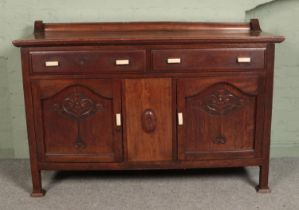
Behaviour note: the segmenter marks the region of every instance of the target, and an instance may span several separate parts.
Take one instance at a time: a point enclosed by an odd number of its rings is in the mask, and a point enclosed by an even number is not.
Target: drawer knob
[[[57,61],[46,61],[45,64],[46,67],[55,67],[59,66],[59,62]]]
[[[177,64],[181,63],[181,58],[168,58],[167,61],[168,64]]]
[[[121,126],[121,115],[122,114],[118,113],[116,115],[116,126],[119,126],[117,127]]]
[[[251,58],[249,57],[238,57],[237,60],[238,63],[250,63],[251,62]]]
[[[118,65],[129,65],[130,61],[127,59],[119,59],[115,61],[115,64]]]
[[[179,112],[178,115],[178,125],[183,125],[183,113]]]

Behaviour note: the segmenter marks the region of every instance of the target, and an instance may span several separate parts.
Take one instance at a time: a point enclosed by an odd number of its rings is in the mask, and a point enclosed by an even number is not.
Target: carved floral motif
[[[226,142],[226,138],[224,136],[220,135],[221,136],[217,136],[213,141],[214,144],[225,144]]]
[[[216,115],[226,115],[238,109],[245,104],[246,100],[243,98],[236,95],[227,89],[222,87],[220,87],[210,93],[203,99],[202,104],[202,109],[209,113],[209,114]]]
[[[200,104],[200,108],[204,111],[212,115],[220,116],[224,116],[232,113],[233,112],[238,110],[248,102],[248,98],[241,93],[238,89],[232,87],[232,86],[225,84],[219,84],[206,90],[201,97]],[[213,144],[221,145],[222,144],[226,144],[227,140],[226,137],[221,134],[220,134],[213,139],[212,140]],[[222,126],[222,124],[218,125]]]
[[[103,104],[99,103],[97,103],[91,99],[87,97],[82,93],[73,93],[73,94],[64,98],[62,102],[60,103],[56,103],[53,105],[54,111],[55,111],[62,115],[77,121],[77,137],[74,146],[79,149],[84,147],[85,149],[86,145],[85,143],[81,137],[80,132],[80,122],[90,116],[94,114],[98,111],[100,111],[104,109]]]

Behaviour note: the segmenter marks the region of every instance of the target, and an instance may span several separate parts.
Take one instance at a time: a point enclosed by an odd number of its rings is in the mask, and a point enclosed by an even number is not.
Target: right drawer
[[[189,71],[187,70],[198,71],[203,70],[228,71],[232,70],[235,71],[239,71],[251,69],[263,69],[265,65],[264,58],[265,60],[265,48],[211,48],[206,49],[162,49],[152,50],[152,67],[154,71],[169,71],[173,70],[180,71]]]

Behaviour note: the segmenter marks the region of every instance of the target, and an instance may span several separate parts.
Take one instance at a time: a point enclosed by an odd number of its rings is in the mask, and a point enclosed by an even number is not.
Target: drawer
[[[234,70],[261,69],[263,69],[265,65],[264,62],[265,52],[265,48],[214,48],[210,49],[170,49],[152,50],[152,66],[153,70],[157,71],[180,70],[184,71],[193,70],[227,70],[225,71]]]
[[[31,58],[32,72],[37,73],[49,72],[56,73],[98,73],[133,72],[145,71],[146,60],[146,56],[145,50],[98,50],[96,51],[35,51],[31,52]]]

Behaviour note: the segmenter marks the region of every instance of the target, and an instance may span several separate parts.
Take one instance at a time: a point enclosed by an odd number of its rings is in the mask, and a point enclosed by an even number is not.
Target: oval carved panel
[[[153,132],[156,128],[157,123],[157,119],[155,113],[152,109],[146,109],[142,114],[141,118],[142,126],[143,130],[148,133]]]

